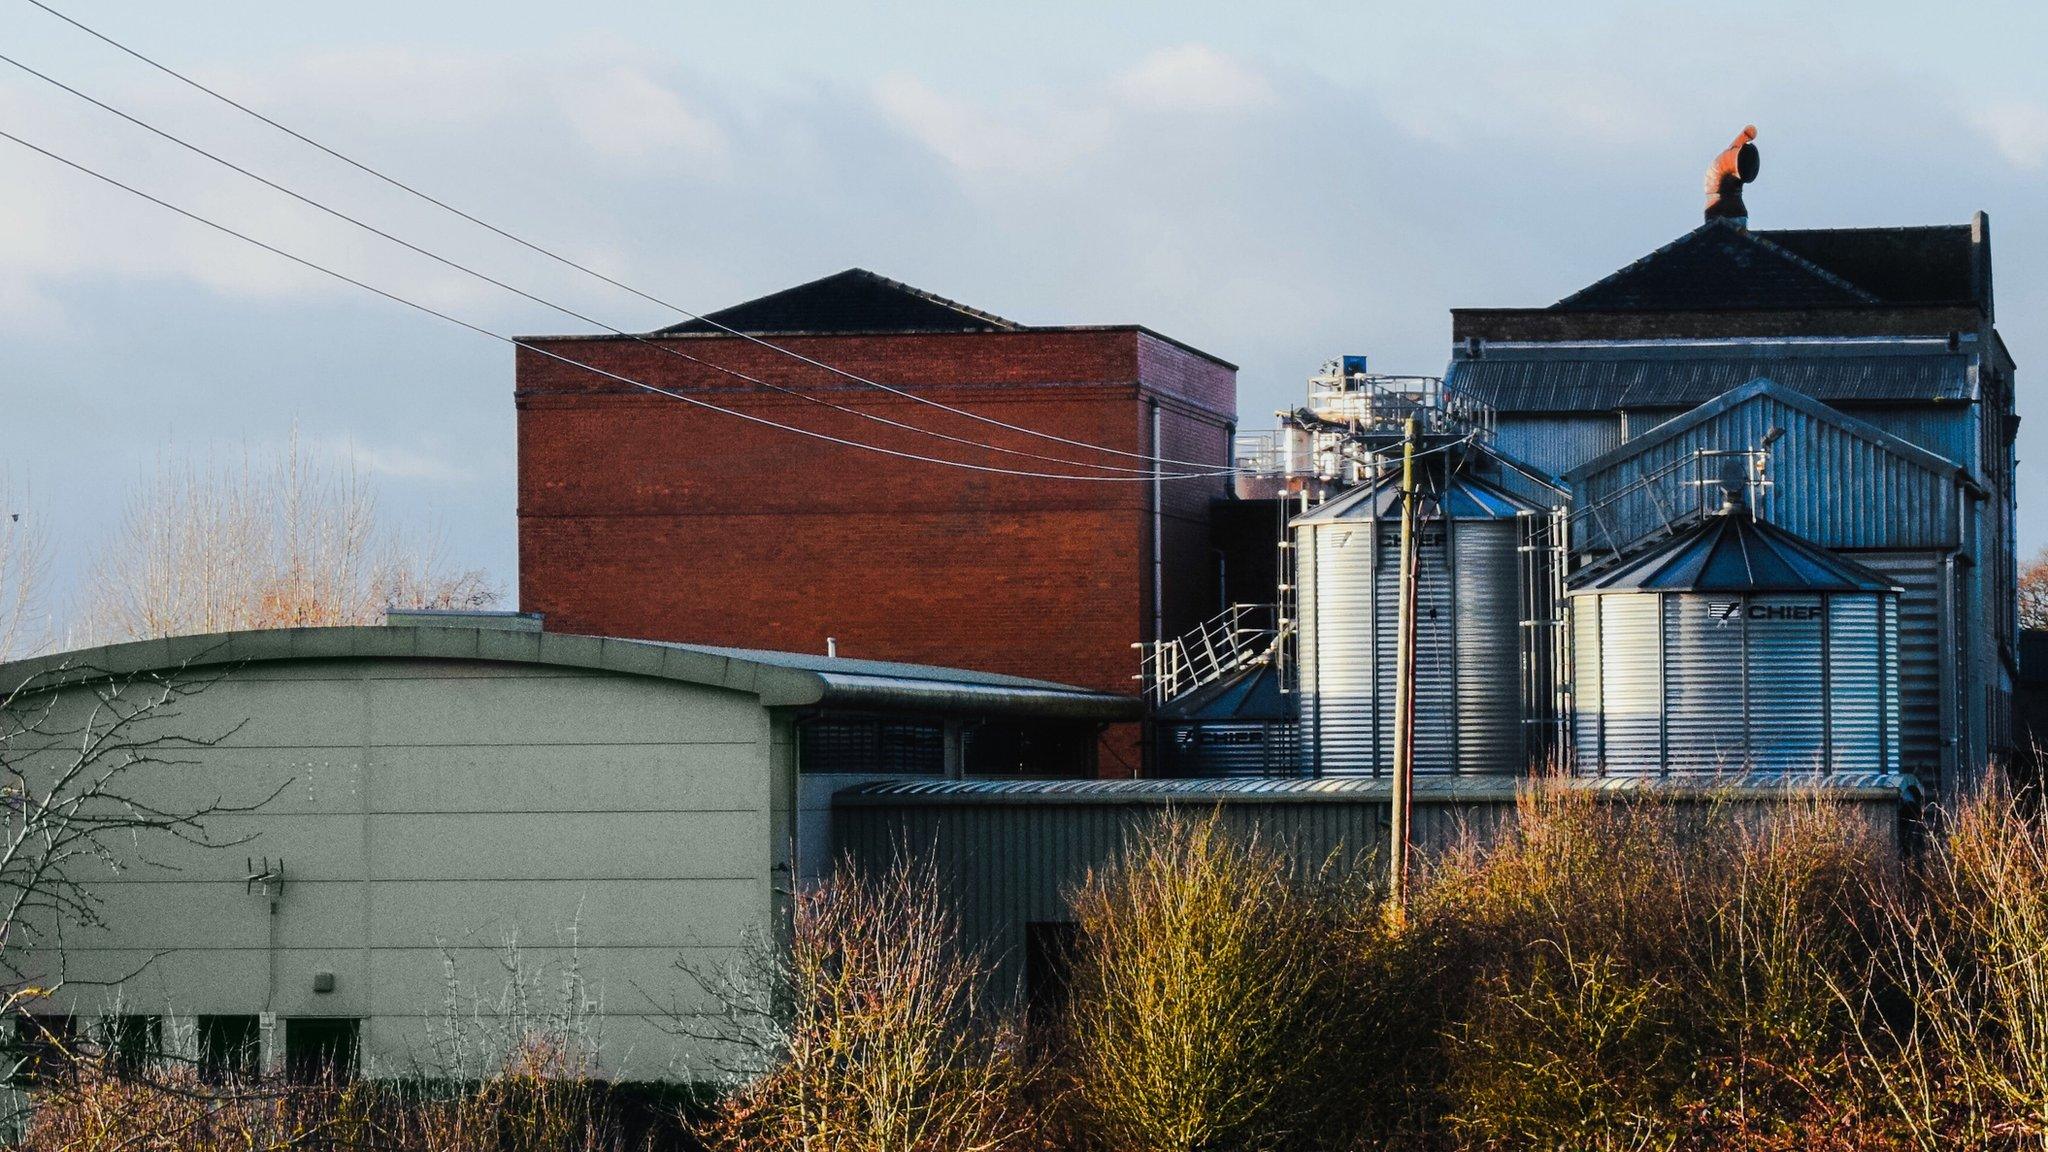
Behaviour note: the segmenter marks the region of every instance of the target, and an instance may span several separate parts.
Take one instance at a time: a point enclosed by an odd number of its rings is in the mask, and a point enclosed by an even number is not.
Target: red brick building
[[[780,349],[960,410],[1087,444],[1225,467],[1235,422],[1235,366],[1139,326],[1046,327],[1019,325],[857,269],[761,298],[646,337],[533,337],[517,357],[521,608],[566,631],[821,653],[831,637],[842,656],[935,663],[1133,692],[1134,642],[1181,632],[1219,608],[1217,565],[1211,551],[1208,504],[1227,490],[1227,478],[1147,480],[1113,468],[1145,468],[1145,462],[1031,436],[900,397],[782,353]],[[637,389],[582,364],[775,422],[907,453],[1017,471],[1126,478],[1080,481],[964,470],[833,444]],[[1119,775],[1137,767],[1135,732],[1105,742],[1101,771]],[[935,438],[821,405],[818,401],[993,447],[1107,467],[1089,468]],[[720,325],[773,342],[774,349],[721,330]]]

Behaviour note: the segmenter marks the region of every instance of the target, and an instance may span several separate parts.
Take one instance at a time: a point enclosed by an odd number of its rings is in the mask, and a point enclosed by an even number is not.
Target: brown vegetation
[[[1676,805],[1539,789],[1524,802],[1515,829],[1488,849],[1473,844],[1436,863],[1401,926],[1384,917],[1368,887],[1229,829],[1218,816],[1176,816],[1141,832],[1124,858],[1076,894],[1083,942],[1061,1009],[1028,1034],[989,984],[991,967],[961,946],[938,879],[927,867],[835,880],[799,895],[794,941],[748,983],[730,1022],[752,1022],[752,1063],[697,1134],[721,1149],[1101,1149],[1105,1152],[1283,1152],[1290,1149],[1852,1150],[2016,1149],[2048,1147],[2048,830],[1998,790],[1966,803],[1907,860],[1855,811],[1789,795],[1770,805]],[[191,1081],[144,1087],[103,1079],[47,1090],[30,1148],[303,1148],[309,1131],[333,1148],[619,1148],[584,1070],[514,1057],[487,1077],[438,1094],[392,1086],[221,1094]]]
[[[374,493],[350,468],[333,468],[314,459],[295,436],[272,458],[229,466],[169,462],[131,496],[121,529],[97,554],[77,629],[89,640],[104,642],[275,627],[381,624],[386,607],[476,609],[496,604],[500,591],[482,572],[447,569],[432,544],[395,531],[379,520]]]

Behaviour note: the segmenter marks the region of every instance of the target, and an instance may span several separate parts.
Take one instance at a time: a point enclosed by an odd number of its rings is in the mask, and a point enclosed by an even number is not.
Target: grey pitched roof
[[[1449,367],[1445,383],[1503,412],[1552,412],[1693,407],[1753,379],[1767,378],[1810,397],[1827,402],[1923,402],[1973,399],[1976,390],[1968,353],[1948,351],[1944,341],[1851,341],[1835,345],[1741,343],[1487,346],[1478,359],[1460,355]]]
[[[821,707],[985,714],[1106,722],[1136,720],[1144,713],[1141,699],[1051,682],[934,666],[503,628],[386,625],[378,626],[260,630],[133,642],[0,664],[0,697],[24,685],[231,666],[252,662],[318,659],[463,659],[559,666],[661,678],[755,694],[765,707]]]
[[[1706,308],[1805,308],[1879,303],[1879,297],[1808,260],[1722,218],[1707,223],[1587,287],[1565,297],[1552,306],[1555,310],[1667,310]]]
[[[663,335],[716,333],[728,329],[751,335],[810,333],[873,333],[1007,331],[1022,329],[1026,326],[859,268],[851,269],[747,301],[659,331]]]
[[[1786,230],[1749,230],[1717,218],[1552,305],[1552,311],[1610,311],[1761,310],[1976,303],[1990,309],[1988,256],[1979,250],[1978,232],[1986,225]]]

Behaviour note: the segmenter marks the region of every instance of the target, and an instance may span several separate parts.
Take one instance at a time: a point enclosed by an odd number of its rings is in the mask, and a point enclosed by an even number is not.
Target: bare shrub
[[[1136,835],[1119,865],[1090,877],[1074,903],[1084,943],[1069,995],[1064,1065],[1070,1076],[1081,1128],[1105,1147],[1180,1152],[1184,1150],[1331,1146],[1347,1123],[1348,1046],[1355,1038],[1349,950],[1367,928],[1346,918],[1367,905],[1330,897],[1315,869],[1297,870],[1287,855],[1252,838],[1235,838],[1214,814],[1197,818],[1172,814]]]
[[[1866,980],[1842,982],[1842,997],[1866,1019],[1859,1028],[1868,1079],[1889,1106],[1899,1129],[1920,1149],[2048,1148],[2048,829],[2016,803],[2009,790],[1996,783],[1962,805],[1914,869],[1914,885],[1890,895],[1877,958]]]
[[[990,994],[988,968],[982,957],[962,951],[957,924],[944,907],[933,867],[904,863],[877,877],[843,870],[795,895],[793,936],[785,955],[768,948],[742,979],[713,983],[727,1010],[726,1026],[710,1039],[750,1050],[740,1070],[746,1074],[704,1127],[703,1136],[713,1147],[738,1150],[813,1150],[835,1152],[990,1152],[1023,1146],[1034,1124],[1023,1104],[1023,1059],[1016,1029],[984,1012]]]
[[[120,532],[96,556],[79,627],[97,642],[275,627],[380,624],[386,607],[469,609],[496,604],[500,592],[483,572],[448,570],[433,543],[405,536],[380,522],[373,492],[352,469],[323,466],[304,449],[295,433],[284,449],[266,461],[243,458],[238,467],[188,461],[163,463],[152,480],[132,494]]]
[[[1849,1067],[1853,1026],[1834,987],[1862,967],[1872,915],[1868,893],[1884,872],[1882,844],[1839,807],[1789,794],[1767,811],[1605,798],[1560,791],[1530,796],[1516,828],[1490,853],[1452,865],[1425,896],[1415,930],[1445,934],[1472,951],[1470,1002],[1452,1031],[1447,1082],[1449,1127],[1470,1147],[1531,1149],[1799,1148],[1862,1138],[1869,1121]]]

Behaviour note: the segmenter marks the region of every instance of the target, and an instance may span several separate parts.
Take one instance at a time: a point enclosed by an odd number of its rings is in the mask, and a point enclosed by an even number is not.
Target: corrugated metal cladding
[[[1898,596],[1890,593],[1621,593],[1576,596],[1571,604],[1582,643],[1597,631],[1598,662],[1579,672],[1578,770],[1616,776],[1692,774],[1897,771],[1901,762],[1898,728]]]
[[[1626,550],[1633,544],[1665,530],[1676,510],[1698,505],[1685,462],[1699,451],[1745,451],[1757,447],[1774,427],[1787,432],[1774,448],[1770,468],[1773,486],[1758,508],[1758,516],[1824,547],[1839,549],[1941,548],[1952,545],[1957,535],[1956,481],[1887,447],[1765,395],[1758,395],[1638,453],[1578,478],[1573,508],[1599,506],[1599,516],[1579,516],[1577,547]],[[1669,467],[1677,469],[1663,483],[1630,491],[1630,486]]]
[[[1087,878],[1120,861],[1133,838],[1170,812],[1196,817],[1215,812],[1232,833],[1282,847],[1302,866],[1377,870],[1385,859],[1390,784],[1384,780],[1268,781],[943,781],[862,786],[834,797],[834,854],[860,869],[878,872],[905,858],[932,863],[961,922],[965,944],[985,949],[997,967],[998,994],[1013,995],[1022,985],[1029,925],[1072,922],[1070,899]],[[1418,781],[1415,810],[1417,844],[1425,858],[1470,838],[1492,839],[1516,817],[1519,782],[1440,777]],[[1649,790],[1678,799],[1694,797],[1745,819],[1766,814],[1789,797],[1812,794],[1778,780],[1734,778],[1697,790],[1638,780],[1582,780],[1568,784],[1621,798]],[[1878,834],[1895,836],[1902,797],[1914,784],[1893,774],[1811,780],[1820,794],[1865,814]]]
[[[1887,637],[1898,678],[1896,700],[1888,705],[1896,711],[1901,765],[1932,785],[1939,782],[1944,765],[1942,731],[1944,673],[1957,661],[1944,617],[1946,563],[1940,553],[1856,553],[1854,560],[1880,573],[1904,590],[1899,600],[1897,629]]]
[[[1590,412],[1566,415],[1505,413],[1497,415],[1492,444],[1503,454],[1555,477],[1622,444],[1622,418],[1614,412]]]
[[[1480,358],[1454,360],[1445,385],[1467,393],[1503,412],[1611,411],[1624,408],[1690,408],[1755,379],[1767,378],[1820,400],[1916,402],[1969,400],[1975,396],[1969,353],[1777,356],[1715,356],[1712,349],[1685,348],[1683,357],[1661,350],[1621,346],[1608,351],[1576,347],[1531,354],[1515,349],[1488,348]]]
[[[1515,773],[1525,768],[1520,660],[1522,647],[1520,526],[1516,518],[1454,519],[1425,520],[1419,529],[1416,648],[1415,763],[1417,773]],[[1303,752],[1311,775],[1376,776],[1391,764],[1398,641],[1399,523],[1364,518],[1305,524],[1296,529],[1297,564],[1310,575],[1300,578],[1300,677]]]

